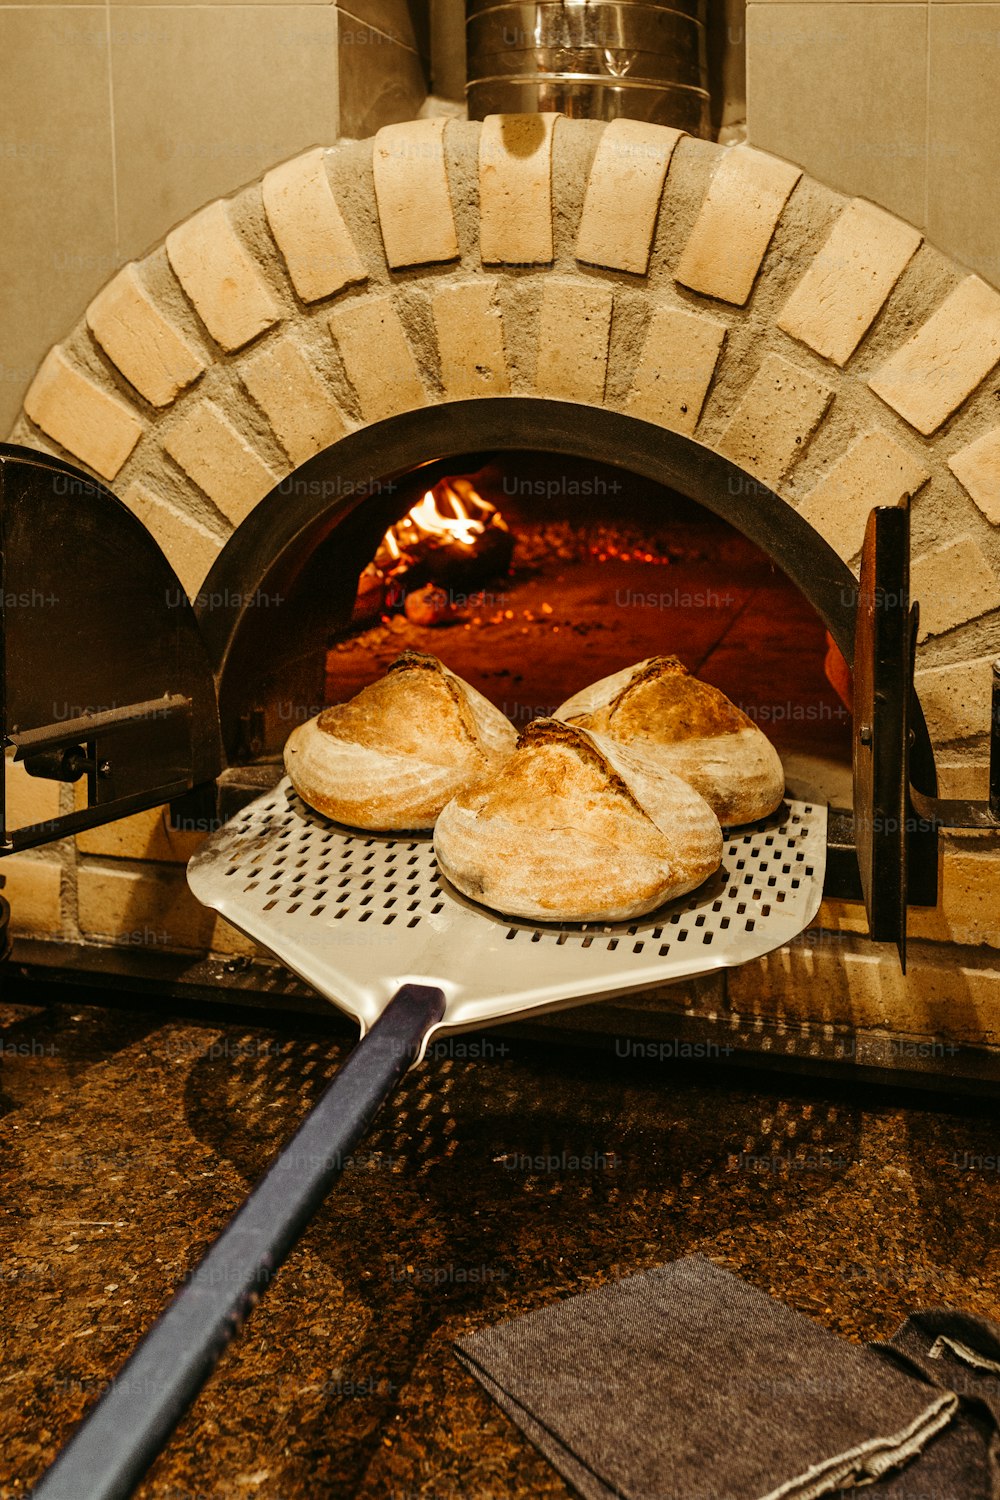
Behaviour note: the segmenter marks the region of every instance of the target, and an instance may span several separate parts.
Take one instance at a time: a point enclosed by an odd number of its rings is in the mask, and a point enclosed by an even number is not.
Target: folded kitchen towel
[[[587,1500],[812,1500],[851,1485],[869,1483],[914,1457],[952,1418],[959,1398],[863,1347],[851,1345],[704,1258],[690,1256],[468,1336],[457,1344],[458,1355],[498,1403]]]

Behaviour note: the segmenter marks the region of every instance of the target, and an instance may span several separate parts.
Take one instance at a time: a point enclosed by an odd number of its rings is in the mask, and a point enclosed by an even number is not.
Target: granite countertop
[[[694,1251],[710,1257],[850,1340],[889,1335],[909,1310],[946,1303],[996,1318],[1000,1309],[1000,1178],[995,1105],[832,1082],[742,1073],[711,1060],[636,1057],[623,1037],[591,1050],[485,1036],[463,1039],[410,1075],[138,1493],[146,1500],[324,1500],[498,1500],[569,1495],[562,1481],[457,1364],[450,1345],[461,1333]],[[292,1129],[354,1039],[346,1024],[291,1016],[197,1020],[155,1008],[108,1008],[66,999],[0,1005],[0,1076],[2,1155],[0,1498],[21,1497]]]

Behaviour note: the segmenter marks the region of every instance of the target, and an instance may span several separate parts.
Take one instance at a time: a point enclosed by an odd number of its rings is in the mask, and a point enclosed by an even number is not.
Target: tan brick
[[[273,471],[228,420],[220,408],[208,398],[189,405],[163,433],[164,448],[236,526],[282,477]]]
[[[537,394],[599,405],[603,400],[606,377],[613,299],[612,289],[595,282],[584,283],[574,280],[546,280],[543,287],[534,389]]]
[[[219,915],[212,930],[209,942],[211,952],[228,956],[248,957],[276,962],[265,948],[255,943]]]
[[[431,294],[431,305],[439,349],[442,384],[448,400],[509,394],[509,378],[506,360],[502,316],[497,299],[498,282],[483,278],[443,287]]]
[[[972,274],[957,286],[921,328],[881,366],[868,382],[874,392],[925,437],[935,432],[975,389],[1000,359],[1000,293]]]
[[[726,335],[726,326],[708,317],[671,308],[654,307],[625,409],[633,415],[685,434],[694,433]]]
[[[800,169],[748,146],[737,146],[724,151],[675,273],[675,279],[690,289],[740,306],[746,303],[786,201],[801,175]]]
[[[165,806],[147,810],[123,819],[87,830],[75,836],[80,853],[107,857],[173,863],[186,863],[204,841],[205,835],[171,830]]]
[[[911,940],[948,944],[1000,947],[1000,860],[996,850],[988,847],[978,850],[950,842],[952,835],[945,831],[941,839],[936,903],[933,907],[913,906],[908,913],[908,933]],[[868,929],[864,904],[824,900],[816,924],[843,933],[867,934]],[[985,800],[985,769],[977,789],[968,786],[962,791],[941,786],[941,796],[963,796]]]
[[[106,480],[114,479],[144,432],[137,412],[118,396],[101,388],[69,362],[61,347],[49,350],[25,397],[24,408],[31,420],[62,447]]]
[[[63,932],[61,905],[61,889],[62,867],[58,861],[13,854],[0,861],[0,874],[7,878],[1,893],[11,906],[11,931],[14,936],[61,936]]]
[[[778,326],[839,366],[844,366],[872,324],[903,271],[922,241],[920,231],[863,199],[854,199],[842,210],[825,243],[796,286],[780,314]]]
[[[982,801],[987,800],[989,775],[988,760],[972,758],[950,761],[936,756],[935,761],[938,778],[939,795],[943,798]]]
[[[444,153],[443,135],[448,121],[442,117],[386,126],[377,133],[373,144],[373,169],[376,203],[388,265],[393,268],[449,261],[458,257],[459,249]]]
[[[171,266],[212,338],[226,351],[235,351],[281,319],[283,313],[259,266],[231,223],[225,202],[217,200],[177,227],[167,236],[166,247]]]
[[[989,729],[993,655],[917,671],[915,679],[916,690],[925,714],[932,740],[936,743],[945,743],[987,733]]]
[[[191,599],[195,596],[223,546],[223,542],[198,521],[182,513],[169,504],[160,500],[141,484],[136,482],[129,486],[122,498],[126,505],[151,533],[173,568],[184,590]]]
[[[911,952],[905,977],[893,952],[872,951],[863,938],[811,929],[794,944],[728,972],[729,1003],[739,1014],[780,1016],[790,1020],[893,1032],[916,1038],[943,1038],[975,1045],[995,1045],[1000,1039],[1000,970],[957,962],[952,952]]]
[[[427,395],[401,321],[390,294],[355,299],[338,309],[330,319],[330,327],[343,359],[348,378],[357,395],[365,420],[371,422],[427,404]]]
[[[295,291],[305,303],[335,295],[349,285],[366,281],[369,274],[336,201],[325,167],[325,148],[317,148],[271,170],[262,182],[263,201],[270,228],[284,260]]]
[[[916,493],[929,477],[928,471],[884,431],[872,431],[858,438],[806,496],[799,508],[800,513],[830,544],[846,562],[860,552],[870,509],[875,506],[894,506]]]
[[[971,536],[966,535],[938,547],[914,559],[911,570],[911,594],[920,604],[920,639],[943,633],[1000,607],[1000,582],[980,549]]]
[[[137,264],[133,263],[126,266],[98,295],[87,309],[86,320],[95,338],[118,369],[143,397],[156,407],[168,405],[205,370],[206,363],[195,347],[164,313],[142,282]]]
[[[952,471],[988,520],[994,525],[1000,526],[1000,426],[988,431],[953,454],[947,461]]]
[[[58,817],[60,804],[60,783],[29,776],[22,763],[4,757],[3,765],[5,777],[6,821],[9,829],[21,829],[33,825],[47,823]],[[0,862],[0,875],[5,867]]]
[[[741,399],[718,444],[719,450],[769,486],[776,485],[802,454],[832,399],[833,391],[806,371],[775,355],[768,355]]]
[[[647,272],[662,190],[671,156],[682,131],[623,118],[612,121],[603,132],[589,176],[575,254],[582,262],[639,274]]]
[[[557,114],[489,115],[481,127],[479,150],[480,248],[483,263],[544,264],[553,260],[552,195],[551,183],[553,130]]]
[[[240,362],[240,375],[250,394],[266,415],[275,435],[294,464],[300,464],[343,436],[347,429],[344,419],[330,393],[319,378],[306,351],[293,335],[284,332],[265,341]]]
[[[970,945],[981,944],[1000,949],[1000,852],[996,848],[979,850],[944,847],[942,858],[941,885],[941,913],[951,940]]]
[[[190,892],[183,872],[151,865],[143,867],[100,868],[80,864],[77,877],[79,922],[82,931],[90,937],[127,948],[157,951],[184,950],[207,951],[215,925],[215,913],[201,905]]]

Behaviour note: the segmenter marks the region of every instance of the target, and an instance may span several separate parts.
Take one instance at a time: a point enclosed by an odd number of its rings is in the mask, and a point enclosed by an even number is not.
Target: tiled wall
[[[42,355],[77,319],[94,294],[119,266],[141,254],[198,206],[259,176],[263,169],[313,144],[334,142],[340,135],[363,137],[387,123],[414,117],[425,99],[427,38],[416,3],[411,11],[405,0],[350,0],[349,9],[287,0],[251,5],[222,0],[207,4],[4,4],[0,1],[0,51],[3,85],[0,95],[0,437],[7,434]]]
[[[908,0],[751,0],[746,12],[749,136],[754,145],[791,159],[831,186],[878,202],[923,229],[932,242],[1000,286],[1000,202],[995,187],[1000,151],[997,129],[997,100],[1000,95],[1000,4],[941,0],[912,3]]]

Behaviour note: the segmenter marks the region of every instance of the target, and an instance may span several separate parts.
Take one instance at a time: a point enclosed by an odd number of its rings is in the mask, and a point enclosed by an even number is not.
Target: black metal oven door
[[[106,488],[74,466],[29,449],[0,444],[0,742],[5,750],[0,788],[0,855],[40,844],[172,799],[217,777],[221,763],[218,704],[212,671],[191,605],[177,577],[148,531]],[[86,781],[86,805],[42,824],[9,829],[4,792],[11,749],[30,774],[62,782]]]
[[[896,943],[905,972],[910,824],[913,816],[909,796],[913,656],[916,633],[916,607],[911,610],[909,598],[909,510],[906,506],[873,509],[868,520],[861,562],[854,656],[854,727],[853,760],[855,833],[858,864],[871,938]]]

